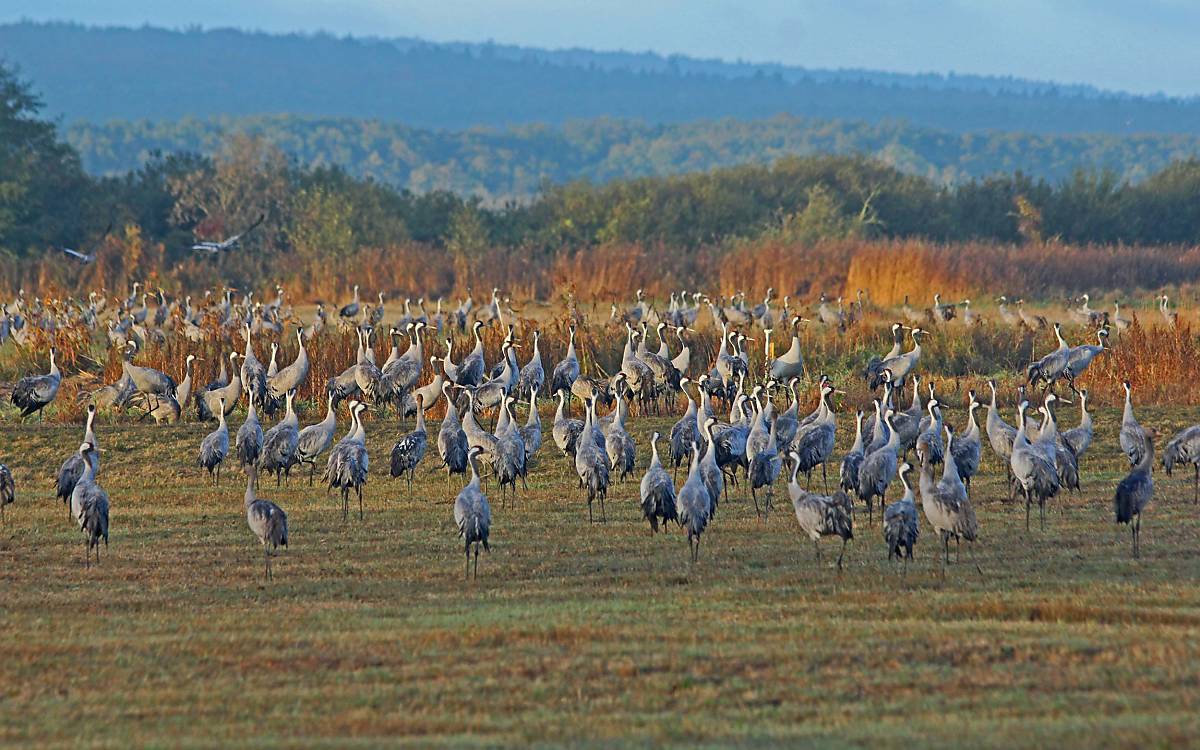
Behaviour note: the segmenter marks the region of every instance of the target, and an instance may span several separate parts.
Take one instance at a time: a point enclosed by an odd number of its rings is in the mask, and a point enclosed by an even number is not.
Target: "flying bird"
[[[111,232],[114,223],[110,221],[96,246],[89,253],[83,253],[61,245],[58,249],[70,258],[82,265],[88,265],[92,263],[96,260],[97,256],[98,247]]]
[[[241,239],[250,232],[261,224],[265,219],[265,213],[263,213],[245,230],[222,241],[197,241],[191,246],[191,250],[196,251],[205,251],[211,254],[215,254],[236,249],[240,244]]]

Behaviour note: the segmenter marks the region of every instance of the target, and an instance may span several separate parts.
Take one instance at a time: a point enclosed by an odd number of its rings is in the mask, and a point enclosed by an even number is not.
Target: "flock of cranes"
[[[864,295],[850,305],[821,298],[814,313],[792,308],[789,298],[773,310],[774,290],[750,307],[744,294],[717,301],[681,292],[660,312],[638,291],[632,308],[611,308],[610,325],[623,332],[624,346],[616,373],[584,374],[572,324],[564,357],[546,373],[539,330],[519,342],[512,311],[494,289],[490,304],[476,307],[469,298],[450,311],[429,314],[406,299],[403,317],[388,327],[391,354],[379,364],[371,340],[385,319],[383,294],[375,305],[362,303],[358,286],[332,322],[321,305],[312,324],[296,328],[296,359],[280,368],[276,342],[265,366],[256,351],[255,336],[281,336],[290,315],[278,286],[274,302],[234,301],[231,291],[169,302],[160,289],[153,314],[138,286],[107,315],[96,294],[87,305],[18,300],[3,307],[7,332],[33,323],[101,329],[124,356],[120,379],[90,392],[83,442],[62,462],[55,490],[85,538],[89,563],[109,534],[109,497],[101,486],[96,409],[140,406],[158,422],[174,422],[193,414],[217,425],[199,444],[195,462],[217,488],[227,461],[246,474],[246,522],[264,550],[264,576],[272,578],[270,555],[289,541],[287,516],[281,505],[257,496],[259,474],[274,475],[276,489],[290,484],[292,468],[308,466],[310,486],[322,461],[321,484],[340,493],[344,522],[356,496],[360,521],[364,519],[364,489],[371,476],[364,415],[389,409],[417,421],[390,449],[389,474],[411,486],[419,467],[432,465],[467,482],[454,501],[454,522],[476,576],[480,546],[488,550],[493,517],[487,494],[490,481],[513,508],[543,447],[538,398],[550,395],[557,401],[550,437],[575,474],[591,522],[607,522],[606,500],[613,485],[637,478],[637,446],[629,424],[633,416],[671,412],[682,396],[687,406],[668,434],[653,433],[649,462],[638,484],[640,512],[654,534],[674,523],[684,530],[693,562],[720,504],[743,486],[759,517],[769,519],[777,484],[784,483],[801,533],[813,541],[819,559],[823,537],[840,538],[839,569],[856,526],[874,525],[876,500],[888,558],[912,561],[923,519],[938,537],[943,576],[951,542],[966,542],[972,557],[981,532],[971,499],[971,482],[980,470],[984,440],[1007,469],[1010,494],[1024,498],[1027,530],[1035,504],[1044,529],[1048,504],[1061,493],[1080,489],[1080,464],[1094,437],[1086,390],[1077,382],[1108,346],[1109,329],[1123,319],[1090,309],[1086,294],[1066,314],[1096,329],[1096,344],[1068,345],[1057,322],[1051,326],[1058,348],[1029,365],[1011,426],[999,410],[994,380],[987,405],[970,390],[961,427],[948,424],[948,404],[922,372],[922,343],[940,324],[980,322],[969,303],[935,302],[919,315],[906,301],[890,330],[891,350],[867,360],[861,376],[874,399],[855,415],[854,441],[847,454],[835,455],[839,421],[832,397],[843,392],[825,375],[816,379],[817,409],[801,414],[799,386],[808,376],[797,330],[808,323],[842,330],[863,314]],[[1153,495],[1154,430],[1141,427],[1134,416],[1131,385],[1125,383],[1125,410],[1118,441],[1132,468],[1114,492],[1115,519],[1130,525],[1134,556],[1139,555],[1141,517]],[[189,342],[215,328],[242,337],[244,347],[221,358],[219,376],[202,388],[193,382],[195,355],[187,354],[181,379],[133,361],[145,346],[174,337]],[[306,344],[328,324],[356,332],[354,361],[324,384],[324,419],[302,427],[294,403],[312,370]],[[10,398],[24,416],[40,415],[58,396],[63,377],[51,347],[48,372],[20,379]],[[1194,466],[1196,499],[1200,502],[1200,425],[1168,441],[1162,460],[1168,473],[1187,462]],[[706,369],[699,369],[685,337],[706,309],[719,333],[720,347]],[[1079,401],[1080,425],[1060,430],[1058,409],[1071,401],[1055,389],[1063,383]],[[481,332],[492,324],[505,333],[497,360],[489,366]],[[0,463],[0,514],[17,495],[11,472]],[[767,353],[760,369],[750,367],[750,332],[762,333]],[[1015,315],[1001,297],[999,320],[1031,325],[1018,299]],[[442,403],[446,413],[431,442],[425,412]],[[784,354],[771,357],[770,336],[791,336]],[[474,346],[456,362],[453,335],[456,331]],[[231,441],[229,418],[242,402],[247,410]],[[337,441],[337,416],[344,403],[350,429]],[[1176,320],[1164,295],[1158,311],[1171,326]],[[445,353],[426,355],[426,332],[434,332],[433,349]],[[986,420],[981,428],[975,411],[986,406]],[[829,463],[839,469],[830,492]],[[571,417],[572,402],[578,402],[583,418]],[[898,482],[902,496],[888,502]],[[517,350],[529,345],[524,365]],[[819,467],[821,491],[812,487]]]

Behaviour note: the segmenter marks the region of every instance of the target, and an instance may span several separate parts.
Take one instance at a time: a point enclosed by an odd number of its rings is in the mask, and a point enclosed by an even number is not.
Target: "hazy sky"
[[[680,53],[693,56],[768,61],[823,68],[857,67],[905,72],[950,72],[989,74],[1092,84],[1104,88],[1183,95],[1200,94],[1200,3],[1193,0],[819,0],[344,0],[191,0],[185,3],[155,0],[0,0],[0,19],[73,20],[92,24],[233,26],[271,31],[323,31],[376,36],[418,36],[437,41],[488,41],[556,48],[577,46],[598,49]]]

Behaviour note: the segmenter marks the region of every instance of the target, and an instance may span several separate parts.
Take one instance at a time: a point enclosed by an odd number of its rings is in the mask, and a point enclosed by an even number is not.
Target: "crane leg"
[[[465,543],[465,549],[466,567],[464,575],[464,579],[469,579],[470,575],[471,555],[470,543],[469,541]]]
[[[360,521],[362,521],[364,516],[363,503],[363,495],[361,485],[356,487],[356,492],[358,496],[358,500],[360,512]]]
[[[972,563],[975,565],[976,569],[980,576],[984,575],[982,569],[976,559],[974,552],[974,542],[971,542],[968,548]]]
[[[478,575],[479,545],[476,542],[474,553],[474,563],[473,576],[477,581]]]
[[[1030,529],[1030,522],[1031,500],[1028,490],[1024,491],[1026,501],[1025,510],[1025,524],[1027,533]]]
[[[756,512],[756,518],[761,519],[761,513],[756,494],[756,490],[753,486],[752,483],[750,489]]]
[[[843,568],[843,561],[845,550],[846,550],[847,540],[843,537],[841,550],[839,556],[837,560],[837,567],[840,572]]]
[[[821,463],[822,472],[823,486],[825,494],[828,495],[827,469],[825,461]]]

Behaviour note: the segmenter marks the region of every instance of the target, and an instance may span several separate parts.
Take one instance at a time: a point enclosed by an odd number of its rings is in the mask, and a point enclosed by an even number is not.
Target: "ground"
[[[743,487],[722,504],[695,565],[678,530],[651,538],[635,504],[636,480],[612,489],[606,525],[590,525],[571,470],[548,435],[517,509],[502,509],[493,491],[493,551],[480,559],[478,580],[464,580],[462,548],[452,528],[451,491],[428,457],[413,491],[386,476],[390,446],[400,432],[392,418],[368,422],[372,467],[365,520],[342,521],[336,498],[298,478],[285,490],[264,479],[259,495],[278,501],[289,514],[292,544],[274,562],[275,582],[263,582],[261,550],[245,524],[242,474],[229,470],[214,490],[193,462],[205,425],[100,424],[101,480],[112,497],[112,538],[98,568],[84,569],[82,541],[50,487],[59,462],[81,441],[79,426],[4,421],[0,458],[15,470],[20,495],[0,531],[4,637],[0,650],[0,740],[5,746],[182,744],[283,746],[405,743],[422,745],[575,744],[910,746],[1185,745],[1200,742],[1200,532],[1189,472],[1163,477],[1143,528],[1143,559],[1131,560],[1128,531],[1112,524],[1111,491],[1125,470],[1115,444],[1119,410],[1099,411],[1096,441],[1083,463],[1084,495],[1055,505],[1046,530],[1024,533],[1023,507],[1002,502],[1004,474],[990,453],[974,492],[981,528],[979,575],[964,557],[939,579],[934,537],[924,519],[915,562],[906,575],[888,565],[880,532],[861,515],[840,576],[834,566],[838,543],[826,540],[822,565],[797,527],[782,483],[769,522],[758,522]],[[1138,417],[1170,434],[1200,412],[1144,409]],[[634,417],[641,477],[650,429],[669,430],[670,420]],[[838,451],[850,436],[842,415]]]

